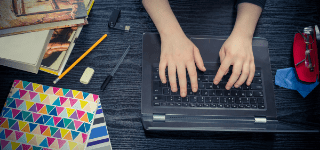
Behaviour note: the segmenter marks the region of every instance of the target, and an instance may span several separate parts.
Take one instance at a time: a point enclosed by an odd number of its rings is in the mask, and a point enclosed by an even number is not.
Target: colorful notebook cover
[[[101,103],[99,103],[98,106],[95,116],[94,121],[89,138],[86,150],[112,150],[112,148],[109,137],[107,128],[106,123],[101,105]]]
[[[85,150],[93,122],[94,115],[97,109],[97,105],[100,101],[99,96],[94,94],[73,90],[47,86],[20,80],[15,80],[2,111],[0,119],[0,140],[1,150],[42,150],[56,149],[67,150]]]

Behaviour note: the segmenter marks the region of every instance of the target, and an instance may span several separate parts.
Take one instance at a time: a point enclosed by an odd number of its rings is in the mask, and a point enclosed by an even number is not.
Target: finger
[[[180,95],[181,97],[185,97],[187,92],[187,85],[186,74],[186,70],[185,65],[178,65],[177,68],[178,75],[179,81],[180,91]]]
[[[235,63],[233,67],[232,73],[229,79],[228,83],[227,83],[225,88],[228,90],[229,90],[238,79],[241,73],[243,62],[241,61],[239,61]]]
[[[169,80],[172,92],[177,92],[176,76],[176,65],[172,63],[168,62],[168,72]]]
[[[219,68],[219,69],[214,79],[214,84],[217,85],[221,80],[226,71],[229,69],[231,62],[232,62],[231,57],[227,57],[229,56],[225,57]]]
[[[247,80],[247,85],[249,86],[251,84],[254,77],[255,71],[255,65],[253,59],[250,63],[250,67],[249,76]]]
[[[165,70],[167,66],[167,61],[165,60],[160,60],[159,67],[159,76],[161,80],[162,83],[166,83],[167,81],[166,82]]]
[[[243,62],[245,63],[243,64],[241,74],[238,80],[235,84],[234,87],[238,88],[239,87],[245,82],[249,74],[250,68],[249,69],[250,65],[249,61],[245,61],[247,62]]]
[[[199,49],[195,46],[194,47],[194,56],[195,62],[198,68],[202,71],[206,71],[206,68],[204,66],[203,60],[200,54],[200,53]]]
[[[223,51],[223,47],[222,47],[219,52],[220,62],[221,63],[222,63],[226,55],[225,56],[225,51]],[[223,74],[226,75],[228,73],[229,69],[229,67],[226,72]]]
[[[197,92],[198,88],[197,77],[197,73],[195,64],[193,62],[189,62],[187,65],[187,68],[190,80],[191,86],[193,92]]]

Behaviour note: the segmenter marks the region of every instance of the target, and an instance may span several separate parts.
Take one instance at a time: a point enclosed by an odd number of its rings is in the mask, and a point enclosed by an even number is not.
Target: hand
[[[199,49],[186,37],[184,33],[180,34],[172,34],[168,36],[161,37],[161,53],[159,67],[159,75],[162,83],[166,83],[165,69],[168,65],[168,72],[169,80],[172,92],[177,92],[176,73],[177,71],[178,76],[180,89],[180,93],[181,97],[185,97],[187,94],[187,88],[186,67],[190,78],[192,91],[195,92],[198,90],[197,75],[195,64],[196,62],[197,67],[202,71],[206,70],[204,66],[203,61],[200,55]]]
[[[250,85],[252,81],[254,76],[255,70],[254,58],[252,50],[252,37],[249,37],[243,36],[239,34],[231,34],[229,37],[222,46],[219,53],[221,65],[216,75],[214,80],[214,84],[218,84],[222,78],[222,77],[228,73],[230,65],[233,65],[232,75],[231,75],[227,84],[226,85],[226,89],[229,90],[233,85],[237,88],[240,87],[247,79],[247,83],[248,87]]]

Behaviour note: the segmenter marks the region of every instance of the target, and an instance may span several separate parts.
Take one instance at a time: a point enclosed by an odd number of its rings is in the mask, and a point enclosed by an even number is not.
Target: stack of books
[[[99,96],[91,93],[74,90],[48,86],[20,80],[15,80],[9,94],[0,116],[0,149],[5,150],[49,150],[53,149],[60,150],[82,150],[86,149],[93,150],[112,149],[110,142],[104,117],[101,107]]]
[[[88,24],[87,17],[93,5],[94,0],[0,0],[0,45],[4,45],[0,47],[0,65],[6,66],[38,74],[38,69],[52,74],[59,75],[61,74],[78,37],[84,25]]]

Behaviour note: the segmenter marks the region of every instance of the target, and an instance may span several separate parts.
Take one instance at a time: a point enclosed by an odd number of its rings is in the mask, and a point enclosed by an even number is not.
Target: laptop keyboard
[[[153,84],[152,105],[155,107],[201,107],[209,109],[219,109],[223,108],[230,109],[249,109],[253,110],[260,109],[265,109],[265,103],[262,83],[261,72],[260,68],[256,68],[255,76],[250,86],[248,86],[244,83],[243,85],[238,88],[233,87],[229,90],[226,90],[225,87],[231,75],[231,71],[226,75],[222,79],[218,85],[213,84],[213,80],[218,70],[207,70],[204,72],[197,70],[198,74],[198,90],[196,93],[192,92],[190,80],[187,75],[187,96],[182,98],[180,95],[180,90],[178,86],[178,92],[172,92],[171,88],[169,83],[164,84],[160,81],[159,72],[157,67],[153,67],[153,72],[152,76],[153,80]],[[167,81],[169,81],[167,71],[166,72]],[[177,86],[179,85],[177,77]]]

